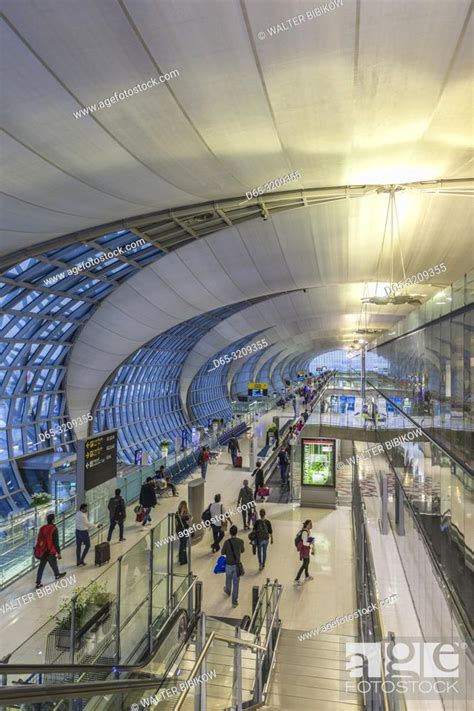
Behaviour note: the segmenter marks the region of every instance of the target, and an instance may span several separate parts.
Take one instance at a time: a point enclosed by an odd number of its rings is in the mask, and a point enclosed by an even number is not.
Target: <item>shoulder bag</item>
[[[231,547],[237,567],[237,577],[242,577],[245,573],[245,571],[242,562],[241,563],[240,558],[241,557],[237,558],[234,548],[232,544],[232,539],[229,539],[229,543]]]

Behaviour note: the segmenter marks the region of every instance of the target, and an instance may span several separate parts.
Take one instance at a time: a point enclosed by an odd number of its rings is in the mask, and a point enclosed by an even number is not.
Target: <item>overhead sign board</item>
[[[268,395],[268,383],[261,383],[250,382],[248,385],[248,397],[262,397]]]
[[[85,502],[85,496],[86,492],[117,476],[117,430],[109,430],[77,442],[77,454],[76,477],[77,499],[78,506]]]

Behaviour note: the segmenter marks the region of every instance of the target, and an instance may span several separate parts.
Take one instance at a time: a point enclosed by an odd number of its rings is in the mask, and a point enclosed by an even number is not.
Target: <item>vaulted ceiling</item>
[[[361,300],[365,293],[383,295],[383,285],[403,275],[400,247],[407,273],[412,274],[444,262],[447,272],[415,288],[426,297],[463,274],[471,264],[472,217],[468,178],[472,175],[472,10],[469,0],[345,0],[312,19],[304,0],[4,0],[3,51],[4,194],[2,209],[1,253],[6,261],[17,261],[31,250],[45,251],[44,244],[81,242],[92,228],[127,225],[168,253],[133,276],[102,303],[80,333],[69,362],[68,391],[72,413],[88,407],[112,370],[139,346],[176,323],[221,306],[264,295],[269,299],[234,317],[240,335],[267,328],[286,349],[289,341],[304,349],[345,345],[360,322]],[[175,69],[180,73],[166,82],[76,119],[73,112]],[[413,307],[392,305],[369,308],[369,327],[387,329]],[[400,240],[385,236],[389,185],[418,183],[396,193]],[[270,194],[246,202],[246,191],[297,170],[302,176]],[[293,339],[306,332],[305,345]],[[447,181],[424,186],[418,181]]]

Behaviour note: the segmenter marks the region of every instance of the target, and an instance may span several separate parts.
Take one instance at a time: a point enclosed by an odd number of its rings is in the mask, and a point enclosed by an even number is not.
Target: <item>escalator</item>
[[[3,685],[0,689],[0,710],[7,711],[135,711],[160,704],[161,709],[194,709],[197,702],[198,708],[218,711],[237,708],[250,708],[263,704],[264,686],[268,681],[280,629],[279,610],[281,587],[277,582],[263,586],[247,631],[201,613],[191,619],[183,609],[175,610],[154,642],[152,652],[138,663],[133,665],[69,664],[62,665],[2,664],[0,670]]]

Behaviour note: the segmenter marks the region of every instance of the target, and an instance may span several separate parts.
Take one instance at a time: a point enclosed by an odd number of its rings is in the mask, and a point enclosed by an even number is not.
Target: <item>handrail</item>
[[[217,633],[213,633],[215,639],[239,646],[243,646],[258,650],[265,651],[266,647],[263,646],[251,641],[243,640],[239,638],[235,637],[230,637]]]
[[[458,622],[464,628],[465,634],[465,640],[469,645],[473,645],[474,635],[474,629],[458,598],[459,597],[447,578],[441,565],[437,559],[432,548],[431,542],[427,535],[425,530],[419,521],[417,513],[405,491],[403,484],[400,480],[384,445],[383,445],[385,454],[390,468],[395,478],[402,490],[405,502],[406,503],[417,532],[422,540],[431,562],[435,574],[441,587],[451,600]]]
[[[131,679],[95,682],[75,683],[44,685],[19,685],[15,687],[0,687],[0,701],[10,703],[20,700],[36,700],[40,698],[61,698],[80,695],[81,697],[98,695],[134,689],[147,689],[159,683],[172,679],[168,675],[163,678],[155,677],[140,680]],[[252,642],[226,636],[211,632],[203,648],[190,673],[189,678],[193,678],[196,671],[200,666],[202,661],[213,641],[217,640],[237,645],[265,651],[265,647]],[[142,665],[107,667],[110,671],[138,671]],[[76,672],[87,666],[92,670],[100,670],[105,665],[79,665],[74,668]],[[69,665],[56,665],[56,670]],[[175,707],[175,711],[182,707],[179,705]],[[189,691],[189,687],[184,691]]]
[[[279,453],[283,447],[289,436],[288,430],[283,436],[280,444],[278,448],[274,449],[263,465],[264,477],[268,476],[269,472],[273,470],[275,464]],[[311,413],[329,386],[331,380],[335,377],[335,373],[332,373],[330,377],[322,384],[311,402]]]
[[[142,662],[132,665],[122,665],[118,664],[114,665],[94,664],[61,664],[57,665],[51,664],[16,664],[0,663],[0,675],[6,675],[23,672],[40,673],[72,672],[71,673],[100,671],[105,672],[131,673],[139,671],[149,664],[157,653],[155,648]],[[198,581],[197,576],[193,576],[193,579],[186,591],[176,604],[172,613],[168,616],[168,620],[170,619],[181,603],[190,593]],[[162,627],[165,628],[167,621]],[[14,653],[13,651],[9,656]]]
[[[374,582],[373,589],[376,604],[375,609],[375,615],[381,638],[385,639],[386,634],[385,627],[380,611],[380,600],[375,575],[375,567],[373,553],[368,531],[368,524],[365,504],[361,495],[361,507],[362,521],[364,532],[364,542],[367,548],[367,553],[369,565],[372,572]],[[381,687],[384,706],[385,711],[389,711],[389,705],[387,695],[386,685],[382,684]],[[386,673],[385,660],[382,654],[382,660],[381,660],[384,678],[386,678]],[[360,483],[358,475],[358,466],[356,462],[353,466],[357,471],[357,476],[356,478],[357,484],[360,488]]]
[[[435,439],[426,431],[422,425],[415,420],[403,410],[376,386],[366,378],[366,383],[375,390],[397,410],[402,416],[406,418],[420,429],[422,430],[424,436],[428,439],[437,447],[441,450],[461,468],[467,472],[470,476],[474,477],[474,470],[466,463],[460,460],[441,443]]]

